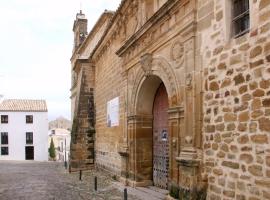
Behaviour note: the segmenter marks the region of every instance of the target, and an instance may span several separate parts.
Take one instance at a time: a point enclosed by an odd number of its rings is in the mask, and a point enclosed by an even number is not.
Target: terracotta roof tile
[[[47,112],[47,108],[46,101],[44,100],[35,100],[17,99],[7,99],[0,102],[0,111],[26,111],[43,112]]]

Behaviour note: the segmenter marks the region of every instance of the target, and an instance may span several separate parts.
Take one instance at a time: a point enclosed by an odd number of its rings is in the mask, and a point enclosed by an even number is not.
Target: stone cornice
[[[92,39],[95,35],[105,22],[108,18],[108,20],[113,16],[115,12],[113,11],[107,11],[105,10],[102,15],[101,15],[96,23],[81,46],[78,49],[78,53],[81,54],[81,53],[85,48],[88,44],[90,39]]]
[[[76,71],[80,64],[87,63],[92,63],[88,60],[90,59],[82,58],[78,58],[78,60],[77,58],[75,62],[72,70],[75,71]]]
[[[151,28],[152,28],[152,26],[161,21],[161,19],[165,17],[168,13],[178,2],[177,0],[168,0],[150,19],[133,35],[128,39],[125,43],[116,53],[117,55],[121,57],[126,51],[130,47],[145,33]]]
[[[169,114],[174,113],[183,113],[184,111],[184,107],[182,106],[177,106],[173,107],[170,107],[168,110],[168,112]]]
[[[89,57],[89,58],[93,59],[92,58],[100,53],[100,51],[103,51],[111,40],[115,38],[116,33],[120,31],[125,22],[123,19],[121,22],[121,19],[125,16],[125,12],[122,11],[126,9],[126,8],[130,8],[133,7],[129,5],[137,4],[138,2],[139,1],[122,0],[119,6],[111,20],[107,27],[107,29],[105,30],[103,35],[96,46],[93,50]]]
[[[133,114],[130,115],[127,117],[128,121],[139,121],[148,120],[152,120],[153,118],[153,116],[151,115],[139,115],[141,114],[137,115],[131,115]]]

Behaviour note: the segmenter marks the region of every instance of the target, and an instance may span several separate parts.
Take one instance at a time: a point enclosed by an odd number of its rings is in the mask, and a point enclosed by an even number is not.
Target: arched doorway
[[[130,149],[129,164],[129,169],[130,179],[134,175],[136,186],[142,186],[153,185],[167,190],[168,185],[169,167],[169,139],[168,117],[169,99],[165,85],[160,77],[153,75],[144,77],[140,84],[138,92],[136,96],[136,114],[129,118],[129,139],[131,144]]]
[[[182,107],[178,106],[179,101],[178,92],[179,92],[176,78],[172,69],[167,61],[161,57],[154,57],[149,65],[145,66],[142,62],[142,67],[138,69],[129,94],[127,123],[128,123],[127,131],[128,151],[126,160],[128,164],[123,171],[126,172],[128,179],[128,184],[135,187],[140,186],[146,186],[155,185],[161,188],[167,189],[172,182],[177,183],[179,176],[178,165],[175,158],[179,155],[180,133],[180,127],[185,127],[180,125],[182,117],[183,111]],[[160,107],[158,102],[163,102],[164,105],[159,109],[153,107]]]
[[[163,83],[161,83],[158,89],[157,89],[153,105],[153,183],[154,185],[167,190],[168,184],[168,178],[169,156],[169,143],[168,120],[168,95],[165,87]]]

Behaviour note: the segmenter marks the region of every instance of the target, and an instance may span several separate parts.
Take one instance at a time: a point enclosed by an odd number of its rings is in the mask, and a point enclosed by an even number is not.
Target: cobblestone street
[[[103,199],[114,200],[118,200],[123,199],[123,188],[119,189],[113,182],[112,178],[97,171],[83,172],[82,181],[79,180],[79,173],[74,173],[70,174],[65,171],[62,163],[44,162],[22,162],[0,161],[0,200],[67,200],[88,199],[99,200]],[[94,191],[94,176],[98,176],[98,191]],[[128,199],[130,200],[141,199],[129,194]]]
[[[0,200],[77,200],[123,200],[123,191],[125,187],[120,183],[115,181],[109,176],[101,172],[95,170],[82,172],[82,181],[79,180],[79,173],[73,173],[69,174],[64,168],[62,163],[52,162],[34,162],[28,161],[24,162],[8,161],[0,161]],[[128,194],[128,200],[160,200],[165,198],[167,191],[162,190],[154,187],[144,188],[139,187],[135,189],[127,186]],[[98,190],[94,191],[94,177],[98,176]]]

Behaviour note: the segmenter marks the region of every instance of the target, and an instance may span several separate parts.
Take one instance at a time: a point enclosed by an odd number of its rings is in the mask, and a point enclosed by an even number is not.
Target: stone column
[[[170,158],[169,165],[169,189],[170,187],[170,183],[177,184],[178,184],[179,180],[178,181],[179,175],[178,164],[176,160],[180,152],[181,133],[185,132],[184,131],[184,120],[183,122],[184,116],[184,108],[179,106],[175,107],[169,108],[168,112],[169,122],[169,144],[170,150],[169,154]]]
[[[153,143],[152,132],[152,123],[153,117],[148,115],[134,115],[128,117],[128,127],[129,149],[129,185],[134,186],[145,186],[152,185],[152,161],[153,157],[152,152]]]
[[[134,115],[130,116],[129,115],[127,119],[128,121],[128,130],[127,128],[128,134],[128,150],[129,156],[128,169],[128,176],[129,180],[134,181],[135,181],[135,140],[136,122],[136,116]]]
[[[119,145],[118,150],[119,155],[120,153],[121,159],[121,167],[120,182],[121,182],[126,185],[128,184],[129,172],[128,164],[129,160],[129,150],[128,146],[122,143],[122,144]]]
[[[186,67],[185,84],[185,118],[184,123],[185,125],[184,130],[182,135],[181,133],[181,148],[179,156],[176,159],[178,163],[179,167],[179,176],[180,198],[189,199],[196,199],[197,191],[201,190],[200,184],[201,184],[199,180],[201,176],[200,172],[202,157],[202,152],[200,148],[201,132],[201,124],[200,120],[201,108],[201,101],[200,96],[201,92],[200,75],[200,69],[195,67],[195,44],[194,37],[193,37],[185,42]]]
[[[127,184],[128,174],[129,169],[128,168],[129,153],[128,136],[128,121],[127,117],[128,107],[128,72],[123,69],[122,75],[123,79],[122,84],[122,88],[121,92],[124,99],[123,98],[124,104],[124,111],[125,109],[123,120],[123,127],[122,136],[120,139],[118,148],[118,152],[121,157],[121,174],[120,181],[125,184]]]

